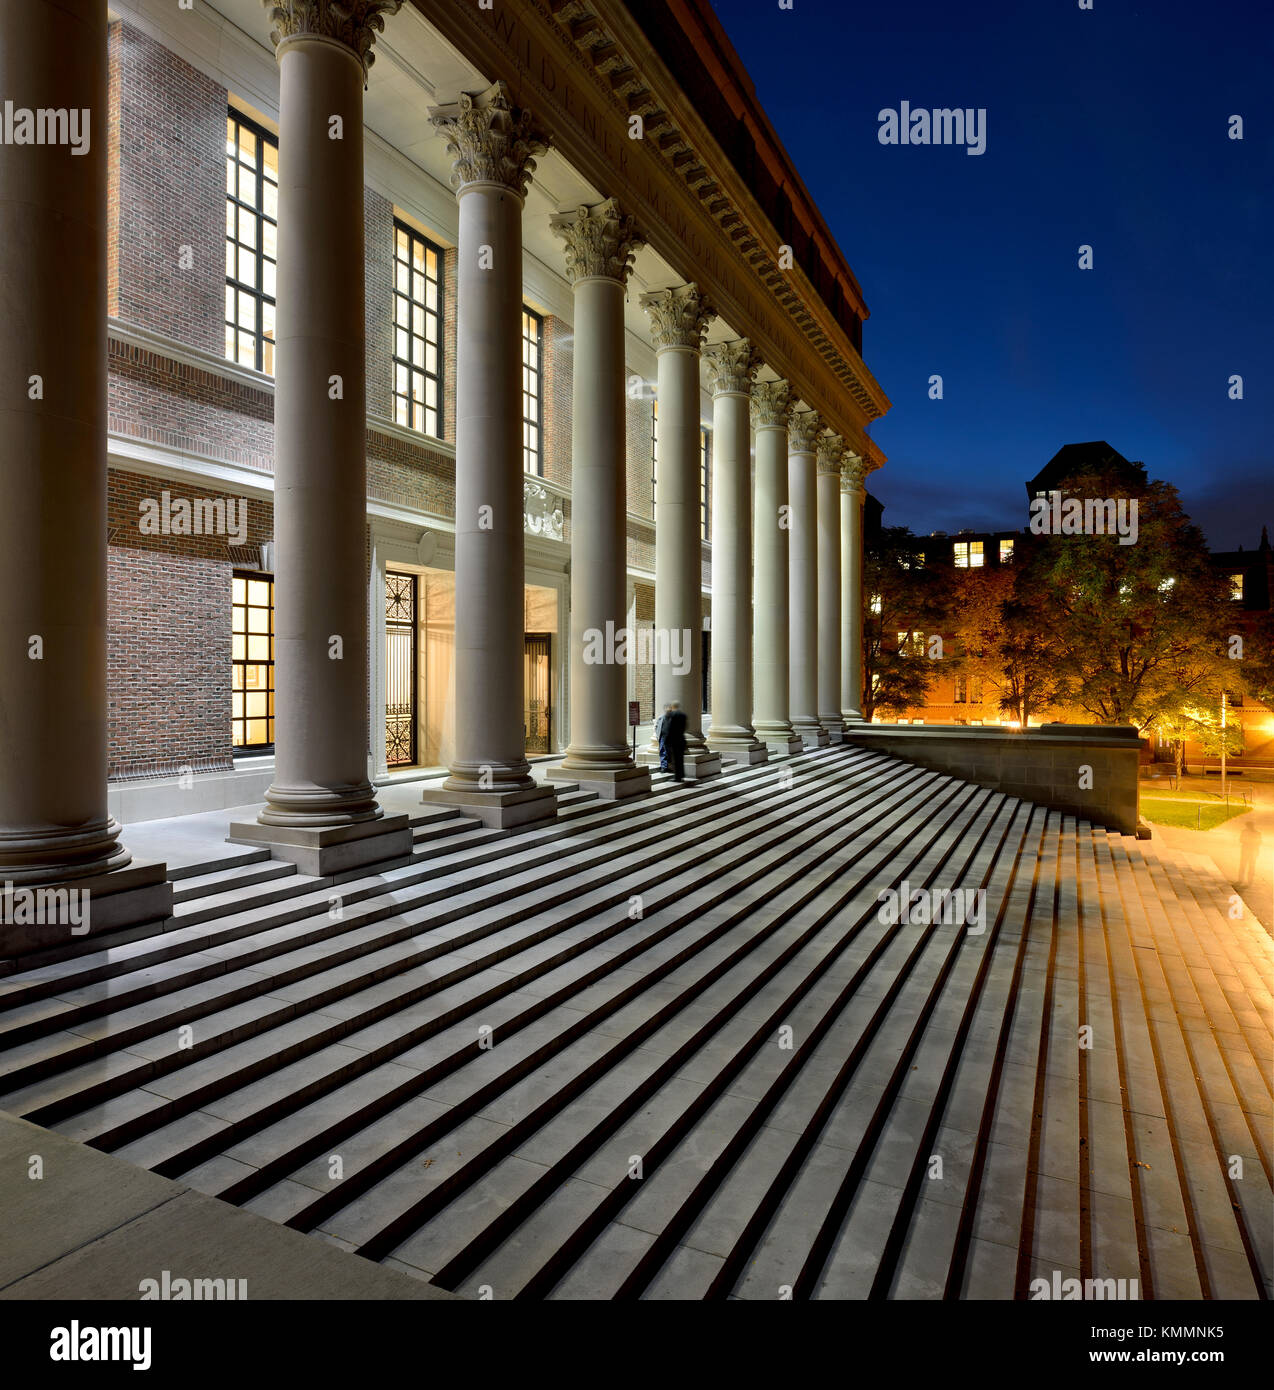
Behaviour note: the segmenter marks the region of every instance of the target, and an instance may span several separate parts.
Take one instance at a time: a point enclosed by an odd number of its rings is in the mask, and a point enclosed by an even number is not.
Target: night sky
[[[1101,439],[1177,487],[1214,550],[1256,546],[1263,522],[1274,528],[1274,192],[1274,1],[1096,0],[1090,12],[1070,0],[796,1],[789,12],[772,0],[713,0],[715,10],[755,82],[758,96],[862,287],[871,316],[864,326],[864,358],[893,404],[872,432],[890,460],[869,486],[886,507],[884,522],[920,531],[1018,527],[1026,521],[1025,482],[1065,443]],[[905,100],[914,108],[986,108],[986,151],[972,156],[959,146],[882,146],[878,113]],[[1230,375],[1243,375],[1244,400],[1228,400]],[[1093,246],[1093,270],[1077,269],[1080,244]],[[1232,114],[1244,117],[1243,141],[1226,136]],[[928,399],[932,374],[943,376],[944,400]]]

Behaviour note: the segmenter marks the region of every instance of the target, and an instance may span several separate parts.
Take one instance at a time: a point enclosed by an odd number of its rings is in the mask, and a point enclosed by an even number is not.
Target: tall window
[[[652,405],[651,428],[651,487],[652,515],[654,510],[656,500],[657,470],[657,441],[658,407],[656,400]]]
[[[442,251],[399,220],[395,219],[394,348],[393,358],[395,422],[439,439],[442,431],[441,372]]]
[[[272,576],[255,572],[234,572],[232,579],[232,677],[231,699],[232,747],[264,751],[274,745],[274,585]]]
[[[700,435],[701,511],[701,535],[704,540],[709,539],[710,521],[710,464],[711,453],[709,432],[701,427]]]
[[[278,194],[278,144],[273,136],[232,109],[227,118],[226,163],[227,177],[226,232],[225,356],[234,362],[273,375],[274,361]]]
[[[1244,574],[1240,572],[1229,575],[1230,587],[1230,596],[1232,600],[1243,600],[1244,596]]]
[[[1014,538],[1001,538],[999,541],[999,563],[1002,565],[1007,564],[1012,562],[1014,558]]]
[[[523,460],[524,472],[543,477],[542,432],[542,349],[543,327],[542,318],[525,307],[522,313],[522,399],[523,423]]]
[[[984,543],[980,541],[956,541],[954,545],[954,562],[956,567],[965,568],[978,568],[984,566]]]

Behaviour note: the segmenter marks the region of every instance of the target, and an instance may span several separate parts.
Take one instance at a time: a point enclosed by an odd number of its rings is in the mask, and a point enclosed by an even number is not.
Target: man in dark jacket
[[[686,744],[687,717],[678,702],[672,702],[668,707],[663,723],[663,734],[668,752],[668,759],[672,768],[674,781],[681,783],[684,779],[684,763]]]
[[[663,713],[657,719],[654,726],[654,734],[657,744],[659,755],[659,770],[665,772],[670,770],[668,747],[666,739],[666,727],[671,706],[666,705]]]

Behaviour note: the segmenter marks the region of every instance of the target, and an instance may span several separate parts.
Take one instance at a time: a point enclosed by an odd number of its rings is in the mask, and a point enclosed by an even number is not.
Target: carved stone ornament
[[[272,27],[270,37],[276,48],[285,40],[308,35],[330,39],[347,46],[358,59],[366,76],[374,57],[372,46],[376,34],[384,31],[384,15],[399,13],[403,0],[263,0]]]
[[[841,474],[841,492],[846,493],[859,493],[863,491],[868,469],[864,458],[848,450],[842,457]]]
[[[821,417],[815,410],[805,410],[792,412],[789,422],[789,451],[793,453],[815,453],[817,440],[824,427]]]
[[[528,534],[562,542],[564,536],[564,514],[560,505],[560,499],[542,484],[525,478],[524,483],[524,530]]]
[[[755,382],[751,391],[751,420],[754,430],[766,427],[788,428],[792,405],[790,386],[786,381],[778,380],[770,382]]]
[[[690,284],[651,292],[642,295],[639,302],[650,318],[652,338],[657,349],[675,347],[701,349],[703,336],[715,313],[697,286]]]
[[[482,92],[462,93],[458,102],[429,109],[430,122],[443,133],[453,162],[450,183],[458,191],[471,184],[486,183],[501,185],[524,198],[537,158],[548,150],[549,138],[536,127],[530,110],[513,106],[507,84],[501,80]]]
[[[761,363],[761,358],[750,342],[744,338],[715,345],[704,352],[708,368],[709,387],[713,395],[728,393],[749,394],[753,378]]]
[[[645,242],[637,231],[632,217],[623,213],[617,200],[610,199],[593,207],[581,206],[573,212],[555,215],[549,220],[552,231],[564,239],[568,281],[573,285],[579,279],[599,277],[612,279],[626,285],[635,253]]]
[[[823,474],[839,474],[844,450],[844,440],[840,435],[829,433],[819,437],[816,444],[818,473]]]

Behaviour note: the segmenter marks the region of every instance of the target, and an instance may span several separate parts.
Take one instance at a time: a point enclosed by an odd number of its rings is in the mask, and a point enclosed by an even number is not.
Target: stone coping
[[[362,1258],[320,1238],[302,1234],[0,1110],[0,1300],[76,1300],[140,1301],[142,1280],[183,1279],[245,1282],[248,1300],[456,1300],[457,1296],[424,1281]],[[43,1175],[32,1178],[34,1156],[39,1157]]]

